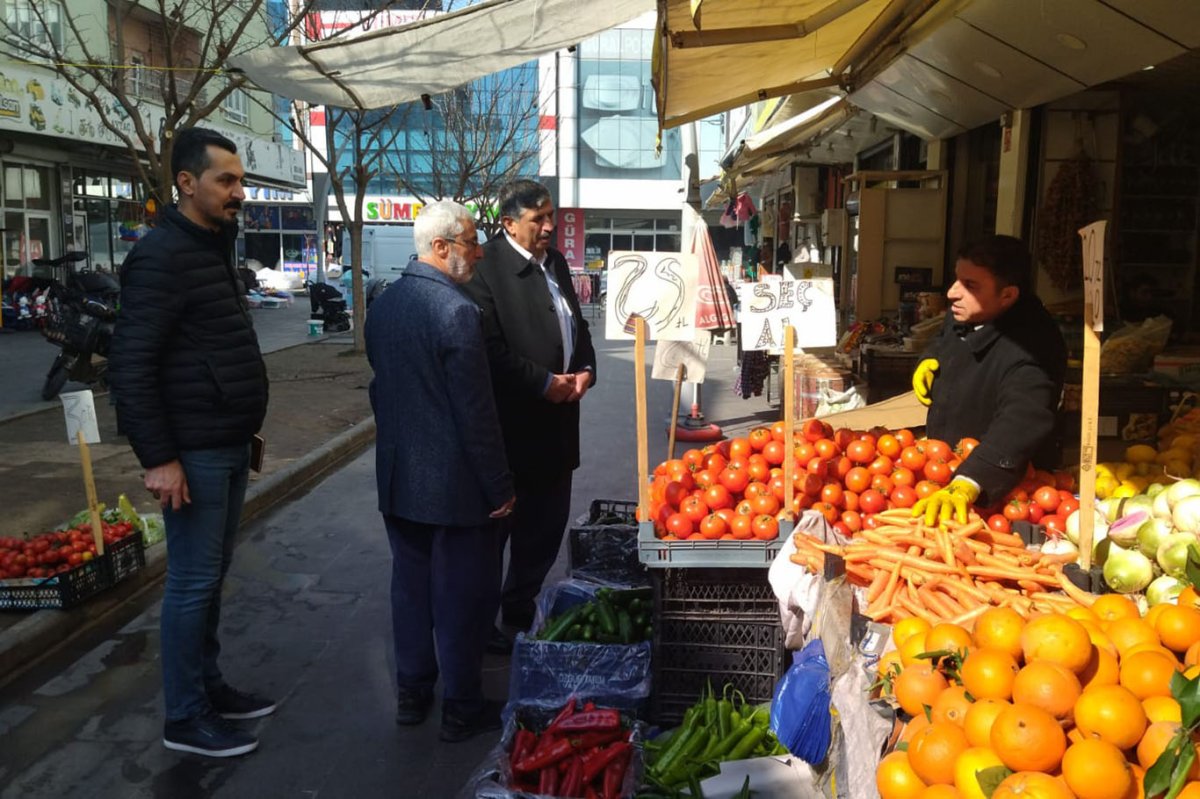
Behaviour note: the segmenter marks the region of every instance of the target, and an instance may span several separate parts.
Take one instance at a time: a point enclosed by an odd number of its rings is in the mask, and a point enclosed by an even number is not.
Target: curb
[[[80,606],[63,611],[50,609],[35,611],[0,634],[0,687],[20,676],[37,661],[92,627],[127,603],[158,587],[166,572],[167,561],[165,542],[146,548],[146,566],[139,573],[110,590],[89,599]],[[306,492],[327,475],[364,450],[373,442],[376,434],[375,420],[372,416],[337,435],[314,450],[249,487],[244,504],[241,527],[290,499]]]

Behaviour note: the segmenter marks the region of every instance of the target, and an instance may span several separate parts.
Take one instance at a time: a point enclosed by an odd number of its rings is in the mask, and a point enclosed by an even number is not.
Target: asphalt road
[[[158,590],[130,603],[107,624],[63,648],[0,694],[0,799],[64,798],[213,797],[220,799],[290,797],[452,797],[496,741],[488,735],[457,746],[437,742],[438,708],[422,728],[396,728],[388,597],[389,555],[383,526],[375,507],[372,449],[301,498],[244,529],[226,587],[222,630],[224,671],[231,683],[282,699],[278,713],[253,724],[263,744],[250,756],[222,761],[168,752],[160,743],[162,702],[158,658]],[[583,463],[575,478],[572,517],[584,513],[593,498],[628,499],[635,497],[633,347],[627,342],[604,342],[597,331],[600,382],[584,400]],[[733,396],[733,349],[714,346],[705,409],[713,421],[728,421],[730,433],[776,417],[762,397],[744,401]],[[670,413],[670,383],[650,381],[651,463],[665,453],[664,420]],[[490,695],[506,696],[507,658],[489,658],[485,683]],[[563,554],[552,578],[566,572]]]

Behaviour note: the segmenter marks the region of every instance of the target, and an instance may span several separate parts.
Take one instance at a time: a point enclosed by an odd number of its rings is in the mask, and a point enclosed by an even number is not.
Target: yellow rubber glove
[[[979,496],[980,489],[970,481],[963,479],[954,479],[948,486],[917,502],[912,508],[912,516],[916,517],[924,514],[926,526],[930,526],[950,520],[952,516],[957,521],[963,525],[967,522],[969,508]]]
[[[918,401],[928,407],[931,403],[930,393],[934,379],[939,369],[939,362],[931,357],[923,360],[917,365],[912,378],[912,385]]]

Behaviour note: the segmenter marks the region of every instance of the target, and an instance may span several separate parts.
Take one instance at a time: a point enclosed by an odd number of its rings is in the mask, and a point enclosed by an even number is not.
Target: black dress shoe
[[[454,743],[462,742],[482,733],[496,731],[501,728],[501,711],[504,703],[484,699],[481,705],[468,709],[449,702],[444,709],[439,737],[443,742]]]
[[[498,628],[494,628],[490,636],[485,649],[486,653],[496,655],[511,655],[514,643],[512,638]]]
[[[396,723],[403,726],[414,726],[422,724],[427,717],[433,702],[433,696],[431,691],[420,691],[401,689],[398,693]]]

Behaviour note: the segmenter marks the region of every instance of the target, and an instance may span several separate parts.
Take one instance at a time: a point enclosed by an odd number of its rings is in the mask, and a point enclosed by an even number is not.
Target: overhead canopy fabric
[[[672,127],[757,100],[837,85],[840,72],[844,70],[852,55],[864,53],[877,39],[877,32],[906,7],[907,3],[881,0],[659,0],[659,34],[654,71],[661,125]]]
[[[655,9],[654,0],[606,0],[602,3],[589,3],[584,13],[578,0],[492,0],[404,26],[386,28],[356,37],[298,46],[264,48],[229,59],[232,68],[242,71],[255,85],[286,97],[315,104],[364,109],[386,107],[444,93],[478,78],[528,62],[546,53],[571,46]]]

